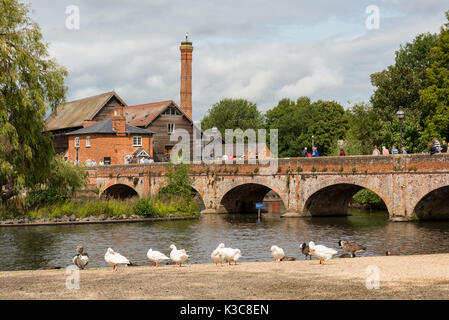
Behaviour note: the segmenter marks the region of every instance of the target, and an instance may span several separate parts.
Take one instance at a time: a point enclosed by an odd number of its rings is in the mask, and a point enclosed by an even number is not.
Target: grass
[[[0,207],[0,220],[16,218],[23,218],[27,217],[31,220],[52,219],[73,216],[80,219],[88,217],[96,217],[103,216],[108,218],[137,215],[145,217],[166,217],[173,216],[177,217],[194,216],[199,216],[199,210],[194,201],[182,198],[176,199],[163,199],[159,197],[155,199],[149,198],[140,199],[136,198],[125,200],[84,200],[82,201],[70,200],[42,206],[37,208],[26,211],[19,211],[15,208],[10,208]]]

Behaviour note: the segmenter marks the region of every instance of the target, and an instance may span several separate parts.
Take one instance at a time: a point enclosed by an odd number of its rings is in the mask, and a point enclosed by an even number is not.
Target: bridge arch
[[[413,215],[420,220],[449,220],[449,184],[435,189],[429,192],[419,199],[416,204],[413,211]]]
[[[310,195],[305,198],[303,213],[314,217],[321,216],[346,216],[347,214],[348,207],[354,195],[360,190],[367,189],[378,195],[382,200],[387,208],[388,212],[390,212],[389,204],[386,198],[380,193],[367,186],[358,183],[350,182],[337,182],[332,184],[326,185],[321,188],[310,193]]]
[[[258,212],[255,208],[256,202],[262,202],[267,194],[272,191],[277,195],[285,208],[287,204],[279,192],[266,184],[255,182],[249,182],[247,183],[242,183],[229,188],[221,193],[223,194],[219,198],[219,204],[227,213],[245,213]]]
[[[132,187],[126,184],[122,184],[118,183],[116,184],[112,184],[105,188],[101,194],[100,193],[100,198],[103,199],[113,198],[114,199],[125,199],[135,197],[139,197],[139,195],[137,191]]]

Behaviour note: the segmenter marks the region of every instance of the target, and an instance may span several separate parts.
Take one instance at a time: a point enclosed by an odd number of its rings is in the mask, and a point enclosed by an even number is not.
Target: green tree
[[[434,137],[441,138],[449,138],[449,22],[441,27],[438,41],[435,47],[431,51],[431,65],[426,70],[428,86],[420,91],[420,96],[423,102],[424,120],[425,130],[423,136],[422,143],[424,144]],[[449,10],[445,15],[449,21]]]
[[[16,0],[0,0],[0,147],[0,185],[2,202],[6,202],[10,198],[16,195],[21,188],[33,186],[44,181],[50,172],[50,166],[54,151],[49,135],[43,133],[44,129],[44,117],[49,107],[54,108],[64,100],[66,89],[63,82],[68,72],[49,57],[47,44],[43,42],[42,35],[37,24],[28,17],[30,9],[28,5],[20,3]]]
[[[263,128],[263,117],[256,104],[244,99],[234,99],[226,98],[213,105],[211,109],[209,109],[208,113],[201,121],[201,126],[202,130],[206,130],[216,126],[224,138],[225,136],[225,129],[236,129],[240,128],[244,131],[247,129],[256,129]]]
[[[337,143],[337,140],[343,138],[347,127],[347,122],[344,116],[344,107],[333,101],[323,101],[321,100],[311,103],[309,98],[305,97],[300,97],[295,103],[288,99],[282,99],[277,106],[266,113],[265,120],[267,129],[278,129],[279,136],[278,147],[280,157],[292,157],[299,156],[304,147],[312,148],[312,134],[314,137],[314,144],[318,149],[320,155],[329,155]]]
[[[372,107],[378,119],[379,123],[375,126],[378,131],[372,134],[378,136],[373,140],[373,144],[382,145],[389,147],[394,144],[398,145],[400,140],[399,129],[399,122],[396,116],[396,112],[401,108],[405,113],[406,117],[403,124],[403,144],[409,152],[421,152],[424,147],[420,139],[422,134],[424,124],[423,120],[426,114],[422,107],[422,103],[420,95],[420,91],[428,86],[428,82],[425,69],[431,64],[431,48],[435,46],[439,37],[435,34],[426,33],[418,35],[412,42],[400,47],[396,54],[395,64],[380,72],[371,75],[371,82],[376,88],[371,98]]]
[[[160,189],[159,194],[171,197],[176,196],[184,197],[188,198],[192,198],[192,181],[189,175],[189,165],[182,163],[174,165],[170,162],[168,165],[168,171],[166,185]]]

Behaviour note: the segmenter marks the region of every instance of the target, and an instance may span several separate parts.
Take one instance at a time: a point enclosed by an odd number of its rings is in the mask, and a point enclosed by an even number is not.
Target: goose
[[[305,256],[306,261],[307,260],[307,256],[308,258],[309,256],[311,261],[312,257],[310,253],[309,247],[306,243],[302,243],[300,246],[301,251]]]
[[[154,251],[150,248],[147,253],[147,256],[149,260],[153,262],[155,267],[157,267],[159,262],[170,259],[169,257],[158,251]]]
[[[176,263],[177,266],[179,262],[179,266],[181,267],[182,263],[187,260],[189,256],[187,255],[185,250],[183,249],[177,250],[176,246],[173,244],[168,248],[172,250],[170,253],[170,259]]]
[[[84,252],[84,247],[82,246],[78,246],[76,249],[76,254],[72,259],[73,263],[80,269],[83,270],[88,263],[89,260],[88,255],[88,254]]]
[[[126,265],[130,264],[130,261],[128,259],[117,252],[114,252],[114,250],[110,248],[108,248],[106,253],[104,257],[106,263],[113,265],[113,272],[114,270],[116,271],[118,270],[117,266],[120,264],[126,264]]]
[[[275,259],[275,262],[280,262],[285,255],[283,249],[278,247],[279,246],[273,245],[271,248],[272,257]]]
[[[316,245],[313,241],[309,241],[309,250],[310,254],[320,259],[320,264],[324,265],[324,262],[332,258],[333,255],[337,254],[337,251],[331,248],[326,247],[322,245]]]
[[[218,266],[218,262],[220,262],[221,266],[223,266],[223,255],[221,251],[222,248],[224,248],[224,244],[222,243],[212,252],[211,256],[212,260],[216,263],[216,266]]]
[[[227,261],[229,265],[231,265],[231,261],[234,261],[235,266],[236,265],[238,260],[241,256],[241,252],[239,249],[227,248],[223,248],[222,247],[221,252],[225,261]]]
[[[356,253],[362,252],[366,250],[366,247],[363,246],[351,241],[347,242],[343,240],[341,240],[338,242],[340,247],[347,251],[351,253],[354,258]]]

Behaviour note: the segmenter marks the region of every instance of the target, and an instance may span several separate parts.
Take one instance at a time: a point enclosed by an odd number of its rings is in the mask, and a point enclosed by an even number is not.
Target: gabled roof
[[[143,104],[138,105],[128,106],[124,108],[124,115],[128,124],[135,126],[142,127],[146,127],[150,124],[163,112],[170,106],[174,107],[193,124],[193,122],[173,100],[167,100],[163,101]],[[108,114],[107,118],[113,117],[114,113],[119,108],[116,108]]]
[[[116,98],[126,107],[126,103],[113,91],[105,93],[59,105],[45,120],[46,130],[49,131],[67,128],[82,127],[84,120],[92,120],[99,111],[109,102],[112,97]]]
[[[150,155],[146,152],[144,148],[140,148],[133,153],[133,157],[150,157]]]
[[[116,134],[116,132],[113,128],[112,123],[113,119],[109,118],[111,119],[106,119],[95,124],[75,131],[65,134],[68,135],[73,135],[94,134]],[[133,134],[145,134],[149,135],[154,133],[151,131],[126,124],[125,129],[126,133]]]

